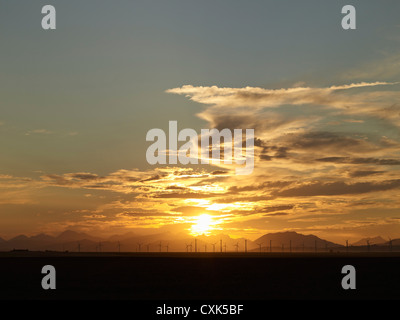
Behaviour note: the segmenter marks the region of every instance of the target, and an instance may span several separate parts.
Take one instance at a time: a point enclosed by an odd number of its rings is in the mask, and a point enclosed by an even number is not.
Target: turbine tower
[[[222,254],[222,239],[220,239],[220,251]]]
[[[245,253],[247,253],[247,239],[245,239]]]
[[[368,240],[366,240],[367,244],[367,251],[370,252],[370,241]]]
[[[272,240],[268,241],[270,242],[270,252],[272,252]]]
[[[238,248],[239,246],[238,242],[234,245],[236,248],[236,252],[238,252]]]
[[[257,243],[257,244],[259,247],[259,251],[261,254],[262,244],[262,243]]]
[[[348,247],[349,249],[348,244],[348,240],[346,240],[346,252],[348,252]]]
[[[138,251],[141,252],[141,249],[142,243],[138,243]]]
[[[121,246],[120,242],[119,240],[117,245],[118,247],[118,251],[120,254],[121,250],[120,252]]]
[[[390,251],[391,253],[393,248],[392,245],[392,240],[393,239],[389,238],[389,245]]]
[[[215,247],[216,243],[212,243],[213,249],[214,254],[215,252]]]

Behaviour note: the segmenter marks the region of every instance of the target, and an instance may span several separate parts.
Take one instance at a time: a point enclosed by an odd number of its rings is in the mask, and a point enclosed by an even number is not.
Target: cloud
[[[34,129],[36,130],[31,130],[25,133],[25,135],[37,134],[41,134],[48,135],[53,134],[53,132],[46,129]]]
[[[341,157],[328,157],[324,158],[316,159],[316,161],[325,162],[331,162],[341,164],[373,164],[378,165],[393,166],[400,165],[400,159],[388,159],[366,158],[361,158]]]
[[[222,88],[215,86],[208,87],[204,86],[199,86],[185,85],[179,88],[174,88],[165,91],[168,93],[184,95],[194,101],[202,104],[233,108],[244,107],[262,108],[269,107],[273,108],[286,104],[296,105],[313,104],[334,106],[339,99],[335,99],[335,92],[352,89],[377,86],[394,85],[399,83],[380,82],[378,81],[369,83],[366,82],[354,83],[347,85],[333,86],[325,88],[297,87],[292,88],[270,89],[266,89],[258,87],[232,88]]]
[[[383,173],[386,171],[369,170],[359,170],[351,172],[349,174],[350,177],[363,177],[373,175],[378,175]]]
[[[400,179],[378,182],[366,182],[348,183],[340,181],[332,182],[319,182],[305,183],[298,186],[280,191],[274,192],[274,195],[278,197],[302,197],[323,196],[346,195],[359,194],[372,192],[385,191],[400,188]]]
[[[212,86],[199,86],[185,85],[181,87],[165,90],[169,93],[184,95],[191,100],[208,106],[205,110],[199,113],[199,117],[209,122],[212,127],[220,127],[221,123],[235,125],[239,123],[245,124],[245,119],[240,122],[240,116],[256,119],[261,116],[265,121],[267,117],[263,115],[266,109],[273,110],[286,105],[297,106],[315,106],[333,109],[344,115],[361,115],[386,119],[396,125],[400,125],[399,114],[399,106],[392,102],[400,100],[400,90],[389,90],[364,92],[368,89],[374,89],[374,87],[386,87],[398,85],[400,82],[374,81],[376,82],[362,82],[343,85],[335,85],[323,88],[309,87],[298,87],[275,89],[268,89],[257,87],[231,88]],[[300,115],[292,118],[302,119]],[[256,120],[253,125],[258,125]]]

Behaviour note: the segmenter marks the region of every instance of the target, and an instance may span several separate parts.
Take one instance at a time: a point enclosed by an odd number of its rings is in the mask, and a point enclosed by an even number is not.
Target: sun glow
[[[194,223],[191,228],[191,234],[195,236],[198,235],[209,235],[212,230],[214,230],[214,226],[216,223],[210,215],[206,214],[202,214],[195,219]]]

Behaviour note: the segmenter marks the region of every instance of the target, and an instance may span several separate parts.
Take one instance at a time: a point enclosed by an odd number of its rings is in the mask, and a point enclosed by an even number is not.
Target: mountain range
[[[176,234],[165,232],[146,235],[140,235],[130,232],[104,238],[70,230],[67,230],[56,236],[51,236],[43,233],[32,236],[20,235],[8,240],[0,239],[0,251],[20,250],[43,251],[96,252],[164,252],[221,252],[242,252],[246,250],[250,252],[269,251],[312,251],[316,248],[321,251],[342,248],[343,246],[320,238],[314,235],[306,235],[294,232],[286,232],[268,233],[253,241],[243,238],[232,238],[228,235],[222,234],[208,236],[202,235],[195,238],[184,233]],[[371,245],[375,244],[388,245],[387,241],[380,237],[362,239],[351,246],[366,246],[368,240]],[[400,239],[393,240],[393,245],[400,243]]]

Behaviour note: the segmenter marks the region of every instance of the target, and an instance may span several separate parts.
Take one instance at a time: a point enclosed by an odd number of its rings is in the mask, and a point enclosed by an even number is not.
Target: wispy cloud
[[[34,134],[41,134],[48,135],[53,134],[53,132],[49,130],[45,129],[36,129],[28,131],[24,134],[28,136]]]

